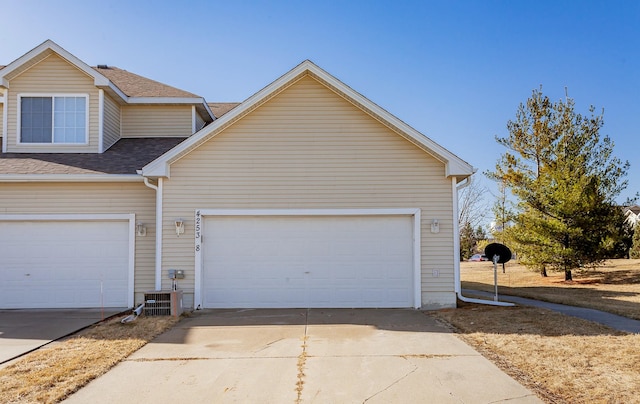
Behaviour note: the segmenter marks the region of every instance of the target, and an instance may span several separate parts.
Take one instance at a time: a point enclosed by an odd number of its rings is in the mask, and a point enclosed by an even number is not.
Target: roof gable
[[[54,53],[58,55],[93,79],[95,86],[104,89],[122,104],[182,104],[195,105],[199,113],[207,122],[211,122],[215,117],[209,106],[202,97],[117,68],[93,68],[76,57],[51,40],[47,40],[0,70],[0,87],[10,88],[10,80],[37,63]]]
[[[380,107],[346,85],[307,59],[299,65],[264,88],[227,113],[162,156],[144,167],[142,171],[144,176],[156,177],[169,176],[171,164],[190,152],[226,128],[275,96],[303,77],[309,75],[398,134],[402,136],[445,164],[447,176],[455,176],[461,179],[466,178],[476,170],[472,166]]]
[[[109,80],[103,75],[99,73],[88,65],[61,47],[51,40],[47,40],[0,70],[0,85],[9,88],[9,80],[19,74],[27,68],[37,63],[41,60],[47,57],[52,53],[56,53],[61,57],[89,76],[92,77],[96,86],[105,86],[109,85]]]

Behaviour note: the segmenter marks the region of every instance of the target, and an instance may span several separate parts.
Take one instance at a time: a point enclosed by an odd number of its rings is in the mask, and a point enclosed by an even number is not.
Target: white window
[[[19,95],[19,113],[20,143],[43,144],[87,144],[87,111],[88,97],[83,95],[48,96],[44,95],[31,96]]]

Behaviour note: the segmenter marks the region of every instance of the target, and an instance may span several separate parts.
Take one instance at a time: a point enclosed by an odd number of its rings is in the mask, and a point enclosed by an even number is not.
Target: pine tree
[[[594,115],[594,107],[590,108],[590,116],[585,117],[575,112],[575,102],[571,99],[553,103],[539,90],[535,90],[525,104],[520,104],[514,121],[508,121],[509,137],[497,138],[497,142],[509,149],[501,157],[494,172],[487,173],[490,177],[502,183],[510,190],[517,200],[516,211],[512,218],[513,225],[504,234],[515,245],[522,263],[542,271],[548,268],[565,271],[565,280],[572,280],[572,269],[596,266],[606,258],[607,252],[604,243],[611,230],[607,224],[614,220],[617,208],[613,200],[626,186],[627,182],[622,180],[628,169],[628,163],[623,163],[613,155],[613,144],[609,137],[602,138],[599,133],[603,123],[603,115]]]
[[[470,223],[466,222],[460,230],[460,260],[465,260],[469,258],[473,255],[474,249],[476,245],[476,241],[475,233]]]
[[[630,258],[632,258],[636,259],[640,258],[640,220],[636,225],[634,229],[632,241],[632,245],[629,254]]]

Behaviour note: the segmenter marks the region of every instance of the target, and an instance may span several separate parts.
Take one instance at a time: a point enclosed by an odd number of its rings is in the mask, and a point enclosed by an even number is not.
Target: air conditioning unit
[[[155,291],[145,292],[144,297],[145,301],[144,312],[145,316],[180,316],[183,312],[183,290],[175,290],[173,291]]]

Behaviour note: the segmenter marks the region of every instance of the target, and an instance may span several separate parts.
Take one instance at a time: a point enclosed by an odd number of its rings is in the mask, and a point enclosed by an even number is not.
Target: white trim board
[[[194,282],[194,308],[202,307],[203,303],[202,289],[203,285],[203,272],[202,241],[204,228],[203,217],[208,216],[326,216],[384,216],[413,216],[413,240],[414,300],[414,308],[419,309],[421,304],[421,210],[417,208],[391,208],[389,209],[196,209],[195,216],[194,236],[195,240],[194,251],[195,255]]]

